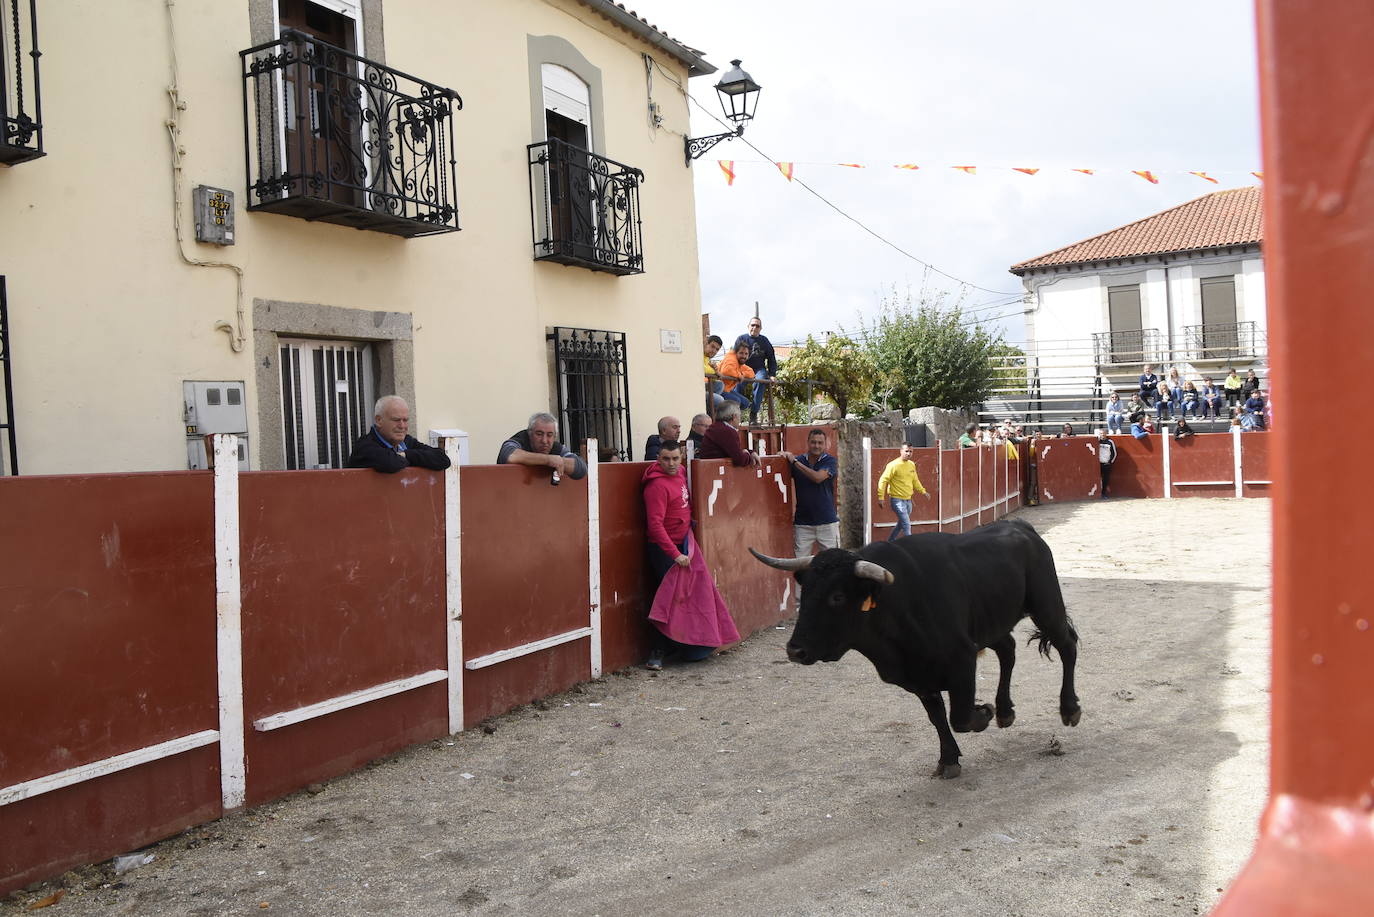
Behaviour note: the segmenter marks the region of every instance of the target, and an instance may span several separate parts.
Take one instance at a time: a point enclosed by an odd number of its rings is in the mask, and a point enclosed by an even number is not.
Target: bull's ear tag
[[[860,611],[866,612],[871,610],[876,607],[876,604],[871,596],[867,596],[860,608]]]

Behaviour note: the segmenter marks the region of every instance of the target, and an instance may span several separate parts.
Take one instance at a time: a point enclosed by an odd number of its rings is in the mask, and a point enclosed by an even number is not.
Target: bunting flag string
[[[1262,171],[1224,171],[1180,170],[1176,172],[1163,172],[1155,170],[1124,170],[1152,184],[1160,185],[1162,176],[1175,175],[1187,175],[1214,185],[1223,183],[1216,175],[1246,175],[1263,182],[1264,175]],[[1018,167],[963,165],[951,165],[946,168],[976,177],[981,169],[985,172],[1009,171],[1032,177],[1046,173],[1052,174],[1059,170],[1040,167]],[[871,164],[858,162],[810,162],[780,161],[771,163],[787,181],[794,181],[797,166],[834,166],[852,169],[867,169]],[[752,164],[759,161],[716,160],[729,186],[733,186],[737,175],[737,165],[741,162]],[[1067,171],[1087,176],[1107,176],[1113,171],[1094,168],[1072,168]],[[914,172],[923,169],[919,163],[890,163],[892,169]]]

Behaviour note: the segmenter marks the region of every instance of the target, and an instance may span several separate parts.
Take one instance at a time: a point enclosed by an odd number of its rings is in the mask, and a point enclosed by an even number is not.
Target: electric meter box
[[[248,424],[245,383],[241,381],[183,381],[184,426],[188,451],[188,468],[203,469],[207,467],[204,438],[208,434],[236,434],[239,438],[239,470],[248,470]]]

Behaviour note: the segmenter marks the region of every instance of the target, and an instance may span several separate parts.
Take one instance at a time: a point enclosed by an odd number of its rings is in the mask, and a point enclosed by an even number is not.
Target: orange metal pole
[[[1374,429],[1361,419],[1332,437],[1291,422],[1278,424],[1274,442],[1273,654],[1271,796],[1253,857],[1214,912],[1225,917],[1263,915],[1374,914],[1374,662],[1374,603],[1364,567],[1374,546],[1374,494],[1349,473],[1374,455]],[[1265,249],[1272,387],[1279,412],[1295,411],[1317,387],[1357,404],[1367,397],[1374,344],[1374,312],[1370,297],[1374,244],[1374,5],[1367,0],[1259,0],[1261,91],[1265,156]]]

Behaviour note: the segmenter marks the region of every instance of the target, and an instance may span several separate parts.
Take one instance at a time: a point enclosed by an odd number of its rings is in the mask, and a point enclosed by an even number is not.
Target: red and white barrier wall
[[[255,805],[637,661],[647,653],[644,519],[639,485],[646,463],[592,465],[586,480],[550,485],[548,476],[520,466],[454,466],[446,472],[237,472],[232,437],[216,438],[216,472],[0,478],[6,521],[0,532],[0,594],[6,597],[0,665],[0,895],[74,865],[122,853],[246,805]],[[755,470],[707,460],[692,463],[698,538],[743,634],[769,626],[788,615],[792,578],[755,562],[746,547],[785,557],[791,549],[790,475],[785,461],[774,457]]]
[[[1140,439],[1125,434],[1110,437],[1117,447],[1117,458],[1111,474],[1109,496],[1116,498],[1139,497],[1161,498],[1269,496],[1271,481],[1267,468],[1272,435],[1265,433],[1241,433],[1238,429],[1231,433],[1199,434],[1177,441],[1165,432]],[[1101,481],[1096,438],[1092,435],[1040,441],[1038,460],[1039,501],[1049,503],[1100,498]]]

